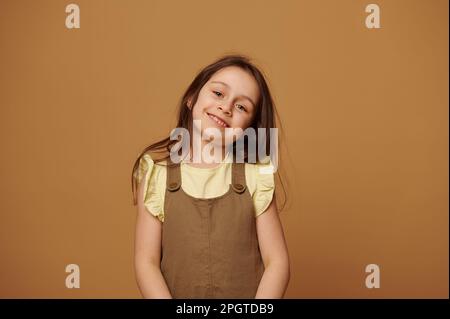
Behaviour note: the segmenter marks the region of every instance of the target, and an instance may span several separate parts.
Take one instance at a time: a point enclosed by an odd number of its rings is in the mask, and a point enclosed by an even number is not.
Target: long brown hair
[[[231,54],[233,55],[225,55],[201,70],[189,86],[181,99],[179,106],[177,127],[187,129],[192,137],[192,123],[193,125],[192,111],[187,104],[194,106],[197,100],[200,91],[205,84],[215,73],[223,68],[231,66],[236,66],[247,72],[254,77],[258,85],[260,94],[256,106],[256,113],[251,127],[255,130],[258,141],[258,128],[265,128],[266,137],[265,139],[266,143],[265,150],[270,150],[270,128],[277,128],[277,121],[279,124],[277,129],[282,130],[281,122],[264,76],[262,72],[251,62],[249,58],[243,55]],[[150,145],[143,150],[136,160],[133,167],[131,180],[133,196],[133,204],[137,205],[136,193],[138,181],[137,180],[137,172],[141,158],[147,153],[153,153],[152,160],[156,164],[169,158],[171,148],[178,140],[171,140],[169,136]],[[279,170],[277,170],[278,179],[283,189],[284,197],[284,201],[281,210],[283,209],[287,200],[286,191]],[[244,140],[244,161],[248,163],[247,149],[247,141]],[[233,144],[233,154],[236,154],[236,141]],[[278,145],[281,146],[281,141],[278,141]]]

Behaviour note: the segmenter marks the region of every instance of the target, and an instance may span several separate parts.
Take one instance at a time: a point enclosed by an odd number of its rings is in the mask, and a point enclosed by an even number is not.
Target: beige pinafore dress
[[[181,186],[181,169],[180,164],[173,164],[169,157],[167,169],[167,181],[165,195],[165,216],[162,231],[161,271],[173,298],[254,298],[264,270],[256,233],[256,223],[253,202],[245,181],[245,163],[232,163],[232,183],[226,193],[218,197],[205,199],[193,197],[184,192]]]

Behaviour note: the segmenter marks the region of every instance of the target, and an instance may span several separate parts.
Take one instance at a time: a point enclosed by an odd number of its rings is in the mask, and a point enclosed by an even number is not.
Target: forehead
[[[253,76],[239,67],[231,66],[230,67],[226,67],[218,71],[209,79],[208,83],[213,84],[218,84],[215,82],[223,82],[230,90],[234,91],[236,95],[247,95],[255,101],[258,99],[259,91],[258,84]]]

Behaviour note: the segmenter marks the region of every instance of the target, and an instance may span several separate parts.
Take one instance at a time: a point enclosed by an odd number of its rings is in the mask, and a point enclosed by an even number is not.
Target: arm
[[[256,217],[256,227],[259,245],[265,269],[264,273],[262,277],[256,294],[255,299],[268,298],[283,298],[286,289],[290,278],[289,258],[282,227],[276,207],[274,195],[272,202],[264,213]]]
[[[143,183],[140,183],[137,191],[138,207],[135,236],[135,255],[134,259],[135,273],[138,286],[143,297],[148,298],[167,299],[172,298],[160,269],[161,245],[161,239],[162,225],[160,221],[146,210],[143,199]]]

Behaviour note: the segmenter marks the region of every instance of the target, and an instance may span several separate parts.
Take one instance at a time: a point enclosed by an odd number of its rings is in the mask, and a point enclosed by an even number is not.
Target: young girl
[[[249,163],[247,147],[244,148],[244,163],[232,160],[233,155],[230,146],[235,150],[238,137],[230,144],[224,145],[220,164],[210,163],[200,156],[200,162],[192,160],[192,141],[188,155],[179,163],[175,163],[170,156],[171,147],[177,142],[169,137],[146,148],[135,162],[132,177],[133,195],[137,189],[138,212],[135,241],[135,269],[138,286],[144,298],[283,298],[290,277],[288,253],[276,205],[274,193],[274,176],[263,169],[269,164]],[[275,108],[266,82],[261,72],[245,56],[229,55],[218,60],[204,68],[195,78],[185,93],[181,101],[177,127],[187,129],[192,138],[193,131],[199,129],[201,134],[206,128],[217,128],[223,133],[226,128],[242,129],[251,128],[258,134],[258,128],[265,128],[268,135],[270,128],[275,128]],[[202,140],[201,145],[202,150],[208,141]],[[194,125],[194,119],[200,126]]]

